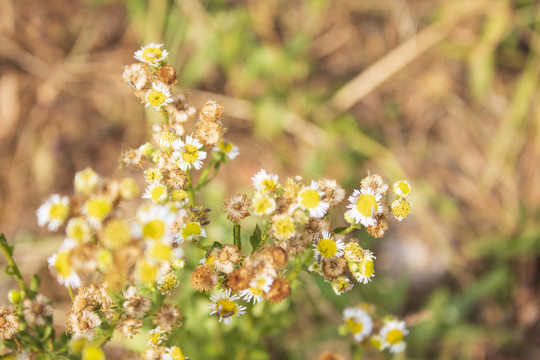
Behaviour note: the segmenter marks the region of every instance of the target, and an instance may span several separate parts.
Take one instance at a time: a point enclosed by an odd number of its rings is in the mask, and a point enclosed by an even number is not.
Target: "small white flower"
[[[253,299],[253,304],[257,304],[263,301],[263,294],[268,292],[271,288],[272,283],[273,285],[274,278],[266,274],[259,274],[251,281],[248,288],[241,291],[240,295],[244,301],[249,302]]]
[[[396,196],[400,197],[405,198],[408,196],[411,191],[411,187],[407,180],[398,180],[400,181],[396,181],[393,185],[393,189],[396,195]]]
[[[314,247],[313,251],[317,257],[323,257],[327,258],[338,257],[342,256],[345,245],[341,239],[336,240],[329,232],[322,230],[322,236],[318,236],[317,239],[313,245]]]
[[[372,320],[370,316],[362,309],[358,308],[346,308],[344,311],[344,320],[348,329],[352,332],[356,341],[360,342],[364,339],[371,333],[373,326]]]
[[[272,214],[276,208],[276,203],[274,199],[269,195],[258,192],[256,192],[253,198],[252,202],[252,206],[254,210],[254,214],[258,216],[267,216]]]
[[[44,226],[48,223],[48,231],[55,231],[65,222],[69,215],[69,198],[66,196],[61,196],[57,194],[53,194],[39,207],[36,213],[39,225]]]
[[[210,315],[216,314],[219,319],[220,323],[223,319],[226,324],[230,324],[234,316],[239,316],[246,313],[246,307],[237,304],[233,301],[241,299],[238,295],[231,295],[231,289],[228,289],[217,296],[213,295],[209,298],[213,301],[210,305],[211,311]]]
[[[152,88],[145,94],[146,107],[151,105],[154,109],[159,110],[165,105],[173,101],[170,90],[167,85],[161,82],[157,81],[152,84]]]
[[[382,196],[381,194],[377,194],[371,189],[363,189],[359,190],[354,190],[353,194],[348,198],[350,204],[346,207],[350,209],[347,213],[349,217],[353,219],[356,223],[360,223],[366,227],[375,225],[377,221],[376,219],[376,215],[383,213],[383,208],[381,202]]]
[[[65,239],[58,249],[57,253],[52,254],[48,259],[49,268],[53,273],[57,275],[57,281],[66,287],[77,288],[83,284],[78,274],[74,270],[70,263],[70,250],[77,246],[77,242],[71,239]]]
[[[212,148],[213,151],[218,151],[224,153],[228,158],[232,160],[233,159],[239,155],[239,147],[230,142],[223,140],[221,140],[218,144],[217,146]]]
[[[162,241],[167,242],[172,240],[170,229],[171,225],[175,222],[176,218],[175,214],[165,205],[151,205],[139,209],[136,216],[137,221],[133,226],[132,230],[135,236],[140,237],[146,240]]]
[[[159,183],[153,183],[149,184],[145,191],[145,192],[142,197],[143,198],[149,199],[154,203],[162,203],[167,199],[168,195],[168,191],[167,186]]]
[[[151,43],[144,46],[139,50],[135,51],[134,58],[142,62],[152,66],[158,66],[160,62],[166,60],[168,55],[167,50],[160,48],[164,45],[162,44]]]
[[[313,181],[309,187],[305,187],[299,192],[298,197],[298,203],[303,210],[309,211],[311,217],[322,218],[326,213],[328,211],[329,205],[327,202],[321,200],[324,194],[319,190],[318,182]]]
[[[382,350],[389,349],[390,353],[397,353],[402,352],[406,349],[406,344],[403,340],[403,337],[409,333],[405,326],[405,321],[391,320],[390,321],[386,321],[384,325],[381,329],[379,334],[381,338],[382,342],[381,346]]]
[[[274,192],[279,188],[278,175],[273,174],[269,174],[263,169],[262,169],[252,177],[253,184],[255,189],[263,193]]]
[[[173,153],[174,158],[177,159],[177,165],[181,170],[186,171],[192,167],[198,170],[202,167],[202,162],[206,157],[207,153],[200,150],[203,146],[197,138],[187,135],[184,142],[182,139],[178,139],[173,142],[172,146],[175,151]]]

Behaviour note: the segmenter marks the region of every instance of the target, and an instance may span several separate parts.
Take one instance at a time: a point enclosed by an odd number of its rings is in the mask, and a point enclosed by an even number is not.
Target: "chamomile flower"
[[[276,239],[283,241],[289,239],[296,234],[294,221],[292,217],[286,214],[282,214],[274,216],[271,220],[272,224],[271,230]]]
[[[134,58],[142,62],[152,66],[158,66],[160,62],[161,62],[167,59],[168,54],[167,50],[160,48],[164,45],[162,44],[151,43],[144,46],[139,50],[135,51]]]
[[[171,293],[177,286],[178,288],[179,283],[178,279],[175,274],[171,273],[169,273],[159,279],[157,283],[157,287],[159,291],[160,291],[162,295],[167,295]]]
[[[178,139],[173,142],[173,148],[174,150],[173,155],[177,160],[177,165],[181,170],[186,171],[192,167],[198,170],[202,167],[202,161],[206,158],[207,152],[199,150],[204,146],[196,138],[188,135],[184,138],[186,140]]]
[[[159,347],[163,342],[167,340],[167,336],[165,331],[163,330],[158,326],[157,327],[149,331],[147,335],[147,345],[153,347]]]
[[[329,232],[323,230],[321,236],[319,236],[313,245],[314,247],[313,251],[317,257],[331,258],[335,256],[339,257],[343,255],[343,251],[345,246],[341,239],[336,240]]]
[[[309,211],[310,216],[317,218],[322,218],[326,213],[329,207],[329,203],[322,201],[323,193],[319,189],[318,183],[313,180],[309,187],[305,187],[299,192],[298,197],[298,202],[300,206],[303,210]]]
[[[162,181],[163,179],[163,174],[160,168],[150,168],[144,171],[146,181],[149,183],[158,183]]]
[[[353,288],[354,284],[345,276],[338,276],[333,280],[331,284],[334,291],[337,295],[340,295],[351,290]]]
[[[183,248],[177,247],[173,247],[171,243],[160,241],[150,241],[147,246],[146,255],[153,259],[160,261],[170,261],[181,258],[184,254]]]
[[[142,197],[143,198],[149,199],[154,203],[159,204],[157,203],[162,203],[166,201],[168,196],[168,191],[167,186],[159,183],[154,182],[154,183],[149,184],[145,191],[145,192]]]
[[[90,241],[92,234],[91,229],[89,225],[84,218],[80,217],[74,217],[69,220],[66,226],[66,233],[67,237],[81,243]]]
[[[186,240],[192,240],[197,239],[201,237],[206,237],[206,233],[205,229],[203,229],[199,223],[194,221],[195,222],[187,222],[181,227],[180,234],[181,239]]]
[[[133,232],[138,236],[144,239],[157,241],[162,240],[167,240],[171,237],[169,229],[176,219],[176,216],[171,212],[167,206],[161,205],[153,205],[140,209],[137,213],[137,222],[133,227]]]
[[[347,208],[351,209],[347,213],[350,218],[354,219],[355,223],[360,223],[366,227],[375,225],[377,221],[375,215],[383,213],[383,208],[381,203],[382,195],[376,193],[371,189],[362,189],[360,190],[354,190],[353,194],[348,199],[350,203]]]
[[[55,231],[65,222],[69,215],[69,198],[66,196],[62,196],[55,194],[49,197],[38,209],[36,213],[39,225],[44,226],[48,223],[48,231]]]
[[[255,279],[251,280],[249,284],[249,288],[245,289],[240,292],[240,295],[244,301],[249,302],[253,299],[253,304],[259,304],[263,299],[263,294],[268,292],[271,288],[274,278],[266,274],[259,274],[261,275],[256,275]]]
[[[409,333],[405,326],[405,322],[396,320],[390,320],[385,322],[384,326],[381,329],[379,335],[382,341],[381,346],[382,350],[389,349],[389,353],[397,353],[402,352],[406,349],[406,344],[403,340],[403,337]]]
[[[217,146],[212,148],[213,151],[218,151],[224,154],[231,160],[238,156],[239,154],[239,147],[230,142],[226,141],[222,139],[217,145]]]
[[[162,355],[161,360],[182,360],[186,359],[186,358],[181,349],[177,346],[173,346],[171,347],[167,347]]]
[[[82,284],[81,280],[77,273],[74,270],[70,262],[70,250],[77,246],[77,242],[70,239],[65,239],[63,243],[60,246],[57,253],[55,253],[48,258],[48,262],[49,268],[53,273],[57,275],[57,281],[66,287],[77,288]]]
[[[375,276],[374,271],[374,259],[376,258],[370,250],[364,250],[363,256],[357,267],[355,271],[351,270],[357,281],[366,284],[371,281],[371,279]]]
[[[398,197],[391,204],[391,210],[394,216],[398,221],[402,221],[404,219],[410,214],[411,210],[411,206],[404,198]]]
[[[274,199],[269,195],[258,192],[256,192],[253,198],[252,202],[252,206],[254,210],[255,215],[260,216],[267,216],[272,214],[276,208],[276,203]]]
[[[94,196],[86,201],[83,207],[82,211],[87,217],[88,222],[94,227],[97,228],[101,227],[103,220],[105,220],[112,210],[113,206],[111,200],[104,196]]]
[[[367,312],[360,308],[346,308],[343,313],[345,322],[348,329],[353,335],[355,339],[355,341],[360,342],[366,338],[371,332],[373,327],[372,319],[367,313]]]
[[[144,98],[146,103],[145,107],[152,106],[156,110],[160,110],[166,105],[173,101],[171,93],[169,87],[161,82],[157,81],[152,83],[152,87],[146,93]]]
[[[257,191],[265,193],[274,192],[279,188],[278,175],[273,174],[269,174],[263,169],[262,169],[252,177],[254,187]]]
[[[131,237],[131,233],[130,228],[126,222],[120,219],[112,219],[105,224],[100,240],[107,248],[114,249],[119,249],[130,241]]]
[[[75,174],[74,185],[76,191],[82,194],[88,195],[96,188],[99,182],[100,178],[98,174],[95,171],[88,167],[88,168],[78,172]]]
[[[241,299],[238,295],[231,295],[231,289],[228,289],[217,296],[213,295],[209,298],[213,301],[210,305],[211,311],[210,315],[216,314],[219,319],[220,323],[223,319],[226,324],[230,324],[232,322],[234,315],[239,316],[246,313],[246,307],[237,304],[233,301]]]
[[[411,191],[411,187],[407,180],[398,180],[400,181],[396,181],[393,185],[393,189],[396,195],[396,196],[404,198],[408,196]]]

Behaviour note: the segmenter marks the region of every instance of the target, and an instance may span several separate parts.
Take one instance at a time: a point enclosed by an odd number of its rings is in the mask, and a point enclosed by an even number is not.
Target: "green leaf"
[[[5,270],[6,274],[10,275],[8,276],[13,276],[15,274],[14,271],[13,267],[11,265],[7,265]]]
[[[257,224],[250,238],[250,243],[252,247],[252,252],[255,252],[256,250],[259,246],[261,242],[262,236],[262,234],[258,224]]]
[[[30,290],[32,293],[36,293],[38,292],[41,280],[39,276],[36,274],[35,273],[32,277],[30,284]]]
[[[338,234],[346,230],[347,229],[349,228],[347,227],[338,227],[332,230],[333,235],[334,234]]]

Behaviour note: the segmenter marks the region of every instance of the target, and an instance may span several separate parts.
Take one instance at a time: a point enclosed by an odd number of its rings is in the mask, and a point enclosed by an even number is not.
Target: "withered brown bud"
[[[194,270],[191,276],[190,283],[193,288],[198,291],[202,291],[207,292],[213,289],[217,283],[217,276],[212,269],[208,267],[203,265],[198,265]]]
[[[223,105],[220,104],[214,101],[209,101],[201,108],[199,117],[201,121],[216,121],[220,118],[223,113],[224,109]]]
[[[278,245],[273,244],[268,247],[268,251],[271,253],[273,261],[275,266],[279,268],[284,267],[288,262],[288,256],[286,251],[282,247]]]
[[[376,238],[380,238],[384,236],[386,230],[390,229],[384,213],[382,214],[377,215],[377,223],[374,225],[367,227],[367,230],[370,235]]]
[[[196,125],[196,130],[195,134],[198,140],[203,144],[207,146],[213,146],[219,143],[223,136],[225,129],[221,121],[198,121]]]
[[[280,302],[291,294],[291,290],[289,282],[286,278],[280,278],[273,281],[271,288],[268,292],[263,295],[265,299],[275,303],[279,303]]]
[[[239,292],[248,288],[251,280],[253,276],[253,272],[249,270],[246,267],[242,266],[227,275],[226,281],[226,285],[234,291]]]
[[[347,263],[345,259],[341,257],[336,257],[334,258],[323,258],[322,263],[322,270],[324,277],[329,279],[333,279],[341,275],[345,272],[347,267]]]
[[[156,75],[160,81],[168,85],[174,85],[177,81],[176,69],[173,66],[169,65],[163,65],[165,66],[161,66],[156,72]]]
[[[227,212],[227,219],[231,221],[238,221],[250,215],[249,211],[250,203],[247,195],[243,194],[236,194],[229,199],[225,204],[225,212]]]

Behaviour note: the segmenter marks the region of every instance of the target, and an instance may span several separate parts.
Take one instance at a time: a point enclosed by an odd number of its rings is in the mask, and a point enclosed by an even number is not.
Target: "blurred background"
[[[406,318],[411,325],[407,352],[396,359],[540,359],[540,105],[540,4],[534,0],[264,0],[0,0],[0,231],[16,244],[15,254],[26,277],[37,271],[43,276],[42,290],[58,304],[56,320],[61,327],[69,298],[48,274],[45,261],[63,239],[38,228],[34,211],[51,193],[72,194],[73,173],[88,166],[107,176],[141,175],[117,168],[120,150],[141,145],[148,135],[148,113],[121,81],[122,66],[134,62],[133,52],[148,42],[164,43],[180,78],[177,86],[197,108],[210,98],[225,104],[226,137],[240,147],[240,157],[225,165],[205,201],[216,217],[215,237],[229,230],[221,212],[222,199],[239,190],[250,191],[250,177],[261,168],[285,176],[300,175],[306,179],[335,178],[350,192],[368,172],[381,174],[388,182],[407,178],[412,185],[412,216],[401,223],[394,222],[384,239],[360,238],[377,254],[375,281],[338,298],[327,285],[306,274],[291,300],[257,311],[272,314],[272,322],[262,320],[246,327],[239,318],[231,328],[220,328],[207,321],[205,296],[190,304],[190,288],[179,296],[186,323],[178,343],[192,359],[315,359],[326,350],[336,351],[345,359],[359,358],[360,351],[350,337],[338,335],[342,308],[364,301],[376,303],[382,311]],[[363,359],[384,359],[392,356],[367,351]],[[12,285],[5,276],[0,278],[2,294]],[[109,345],[111,358],[115,358],[120,340]],[[250,329],[252,338],[242,343],[238,339]]]

